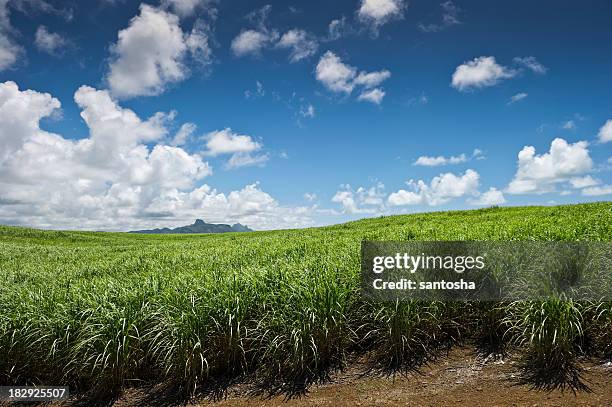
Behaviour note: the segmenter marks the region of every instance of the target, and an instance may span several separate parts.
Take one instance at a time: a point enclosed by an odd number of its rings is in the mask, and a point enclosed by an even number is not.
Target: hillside
[[[367,301],[359,295],[360,240],[519,240],[612,241],[612,202],[565,206],[500,208],[407,215],[367,219],[329,227],[236,234],[194,234],[152,235],[120,233],[49,231],[1,226],[0,232],[0,384],[31,383],[67,383],[81,391],[115,392],[135,381],[177,383],[188,394],[220,378],[247,378],[272,390],[305,385],[365,354],[374,366],[386,369],[409,369],[434,357],[442,348],[467,340],[483,341],[487,346],[516,348],[537,371],[558,371],[569,384],[579,387],[576,373],[579,344],[588,343],[594,355],[606,355],[612,334],[612,305],[599,303],[596,315],[591,306],[555,302],[476,306],[460,303],[384,303]],[[538,341],[520,336],[531,328],[544,330]]]

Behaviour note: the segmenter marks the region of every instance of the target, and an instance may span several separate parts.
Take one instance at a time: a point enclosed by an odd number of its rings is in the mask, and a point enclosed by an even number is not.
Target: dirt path
[[[514,373],[516,369],[512,361],[479,361],[470,349],[454,349],[449,356],[421,369],[420,373],[412,373],[408,376],[384,377],[362,377],[355,372],[349,372],[338,374],[331,383],[311,387],[306,396],[298,399],[285,400],[282,396],[270,399],[250,398],[230,393],[224,401],[214,403],[208,402],[199,402],[198,407],[231,407],[280,406],[287,407],[330,406],[498,406],[612,406],[612,366],[602,365],[587,365],[584,376],[592,392],[580,392],[576,394],[568,390],[564,392],[557,390],[550,392],[533,390],[528,386],[516,384]]]
[[[372,406],[519,406],[557,406],[561,407],[576,406],[612,406],[612,363],[602,364],[589,363],[585,365],[583,377],[591,390],[578,392],[554,390],[550,392],[532,389],[527,385],[518,385],[516,375],[517,367],[512,358],[501,361],[485,360],[476,357],[472,348],[453,348],[449,355],[440,358],[430,365],[422,367],[418,373],[389,377],[362,375],[363,367],[356,365],[333,376],[331,382],[311,386],[305,396],[288,400],[282,396],[270,398],[248,397],[248,385],[236,385],[228,390],[226,398],[220,401],[196,400],[190,402],[199,407],[303,407],[322,406],[339,407]],[[129,389],[114,403],[114,407],[152,406],[165,407],[185,404],[180,402],[172,392],[160,397],[150,388]],[[84,405],[70,402],[61,404],[67,406]]]

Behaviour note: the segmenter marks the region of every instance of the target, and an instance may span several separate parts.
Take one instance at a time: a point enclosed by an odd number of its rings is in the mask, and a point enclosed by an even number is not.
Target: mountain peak
[[[150,233],[154,234],[171,233],[216,233],[239,232],[251,232],[252,230],[246,226],[239,223],[237,223],[231,226],[227,224],[217,224],[207,223],[201,219],[196,219],[193,224],[172,229],[167,228],[159,229],[134,231],[130,233]]]

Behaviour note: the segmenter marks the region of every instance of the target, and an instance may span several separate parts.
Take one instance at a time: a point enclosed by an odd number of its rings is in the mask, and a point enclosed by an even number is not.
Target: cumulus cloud
[[[213,171],[199,154],[192,154],[179,147],[163,144],[169,134],[166,125],[173,115],[158,113],[143,121],[132,110],[123,108],[105,91],[83,86],[75,92],[75,101],[82,110],[81,115],[90,132],[82,139],[68,139],[40,128],[40,121],[61,107],[60,101],[48,94],[30,90],[20,90],[14,82],[0,83],[0,143],[5,146],[0,155],[0,223],[19,224],[40,227],[114,230],[129,230],[160,226],[176,226],[200,217],[212,222],[241,222],[257,228],[298,227],[312,224],[307,210],[283,207],[255,183],[226,194],[199,183]],[[232,150],[245,150],[238,147]]]
[[[608,120],[607,120],[605,124],[600,128],[598,135],[599,142],[604,143],[606,143],[612,141],[612,119]]]
[[[269,154],[254,154],[262,149],[262,144],[254,140],[251,136],[243,135],[234,132],[229,128],[225,129],[211,132],[204,137],[206,144],[206,154],[213,156],[228,154],[232,155],[226,165],[226,168],[233,169],[248,166],[262,166],[269,158]]]
[[[277,30],[269,27],[267,22],[269,14],[271,11],[271,6],[267,5],[249,14],[247,18],[257,26],[254,28],[248,29],[244,29],[232,40],[231,47],[234,54],[239,57],[246,56],[260,56],[263,50],[269,48],[286,49],[290,50],[289,61],[292,63],[298,62],[315,54],[318,48],[318,42],[315,36],[302,29],[296,28],[286,31],[281,37]]]
[[[493,187],[492,186],[489,190],[483,193],[474,199],[469,199],[468,201],[471,205],[484,206],[499,205],[506,202],[503,192]]]
[[[447,157],[443,156],[422,156],[418,157],[412,165],[419,166],[426,166],[430,167],[447,165],[458,164],[467,162],[471,159],[484,159],[485,157],[480,149],[474,149],[474,150],[470,158],[465,153],[455,156],[451,156]]]
[[[244,30],[233,39],[231,45],[231,49],[236,56],[240,56],[253,55],[257,56],[261,54],[261,51],[276,39],[276,35],[271,34],[261,31],[249,29],[250,30]]]
[[[381,104],[384,97],[386,93],[381,89],[379,88],[373,88],[375,89],[366,90],[361,93],[358,97],[359,102],[360,101],[366,101],[379,105]]]
[[[440,23],[432,24],[419,24],[418,26],[421,31],[426,32],[438,32],[450,27],[461,23],[459,19],[459,14],[461,9],[450,0],[440,4],[443,11],[442,16],[442,20]]]
[[[371,88],[375,87],[379,85],[390,77],[391,75],[390,71],[386,70],[380,70],[382,71],[366,72],[362,72],[356,77],[354,81],[355,85],[361,85],[367,88]]]
[[[340,190],[332,197],[332,202],[341,203],[344,213],[353,214],[370,214],[379,213],[384,209],[385,187],[383,183],[378,183],[370,188],[360,187],[354,189],[348,184],[344,184],[340,186]]]
[[[421,156],[417,158],[413,165],[418,166],[439,166],[453,164],[457,164],[467,162],[467,156],[464,154],[459,154],[461,155],[448,157],[440,156],[433,157],[431,156]]]
[[[50,32],[44,25],[40,25],[35,34],[35,44],[38,49],[49,54],[53,56],[58,56],[63,54],[65,48],[69,42],[65,38],[58,34]]]
[[[283,34],[276,46],[280,48],[286,48],[291,50],[289,60],[293,63],[309,57],[315,54],[318,48],[318,44],[315,38],[302,29],[292,29]]]
[[[593,178],[592,176],[588,175],[589,176],[571,178],[569,181],[571,186],[578,189],[582,188],[591,187],[599,184],[599,181]]]
[[[320,59],[316,67],[316,79],[322,83],[331,91],[341,93],[351,93],[355,85],[354,83],[354,79],[357,74],[357,70],[355,68],[343,63],[341,59],[337,55],[330,51],[327,51]]]
[[[10,13],[8,0],[0,0],[0,72],[10,68],[14,66],[19,58],[24,52],[23,48],[18,44],[15,41],[13,37],[14,30],[10,22]]]
[[[554,192],[556,184],[567,182],[592,170],[593,163],[588,150],[588,142],[582,141],[571,144],[561,138],[557,138],[552,141],[549,151],[540,155],[536,154],[534,146],[526,146],[518,153],[518,168],[513,180],[508,184],[507,192],[512,194],[539,193]]]
[[[350,94],[357,87],[361,87],[362,91],[358,99],[369,101],[373,103],[380,104],[386,93],[380,88],[373,88],[379,85],[390,77],[391,73],[387,70],[368,72],[363,71],[358,74],[356,68],[344,63],[337,55],[328,50],[320,59],[316,67],[316,79],[332,92]]]
[[[214,131],[205,136],[206,141],[207,153],[214,156],[219,154],[242,153],[248,153],[261,149],[261,144],[253,140],[251,136],[234,133],[230,128],[227,128],[222,130]]]
[[[493,56],[481,56],[458,66],[452,76],[451,86],[461,91],[465,91],[478,88],[493,86],[502,80],[514,77],[516,75],[516,71],[498,64]]]
[[[195,14],[198,9],[207,5],[212,2],[208,0],[162,0],[162,6],[171,10],[176,14],[182,17],[187,17]]]
[[[357,13],[359,20],[370,26],[375,34],[376,34],[380,26],[390,21],[403,18],[403,14],[405,7],[405,2],[402,0],[362,0]]]
[[[528,94],[523,92],[521,92],[511,96],[511,97],[507,104],[510,105],[520,101],[528,97]]]
[[[393,206],[416,205],[428,205],[432,206],[444,204],[453,199],[465,196],[479,196],[478,188],[480,176],[476,171],[469,169],[462,175],[456,175],[452,173],[444,173],[433,178],[429,184],[422,180],[417,181],[413,180],[408,181],[409,190],[402,189],[390,194],[388,198],[388,203]]]
[[[138,96],[156,95],[164,92],[168,84],[179,82],[188,77],[190,73],[185,61],[189,55],[193,55],[199,63],[206,65],[210,63],[212,53],[209,46],[208,35],[201,27],[196,26],[190,33],[182,32],[177,15],[142,3],[140,7],[140,14],[131,19],[128,27],[119,32],[117,43],[111,47],[112,55],[106,80],[112,93],[117,98],[128,98]]]
[[[513,59],[514,63],[522,66],[537,74],[545,74],[548,70],[545,66],[538,62],[536,58],[532,56],[527,57],[516,57]]]
[[[612,185],[603,185],[601,186],[596,186],[585,188],[582,190],[582,194],[586,196],[595,196],[612,195]]]

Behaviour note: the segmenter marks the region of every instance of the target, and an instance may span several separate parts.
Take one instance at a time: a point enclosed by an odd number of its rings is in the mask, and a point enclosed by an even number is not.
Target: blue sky
[[[124,0],[74,1],[0,0],[0,147],[0,223],[53,228],[118,230],[183,224],[197,217],[213,222],[242,222],[259,229],[298,227],[334,223],[367,216],[501,205],[559,204],[611,199],[612,90],[612,7],[608,1],[554,1],[526,2],[361,0],[328,2],[292,2],[185,0],[138,1]]]

